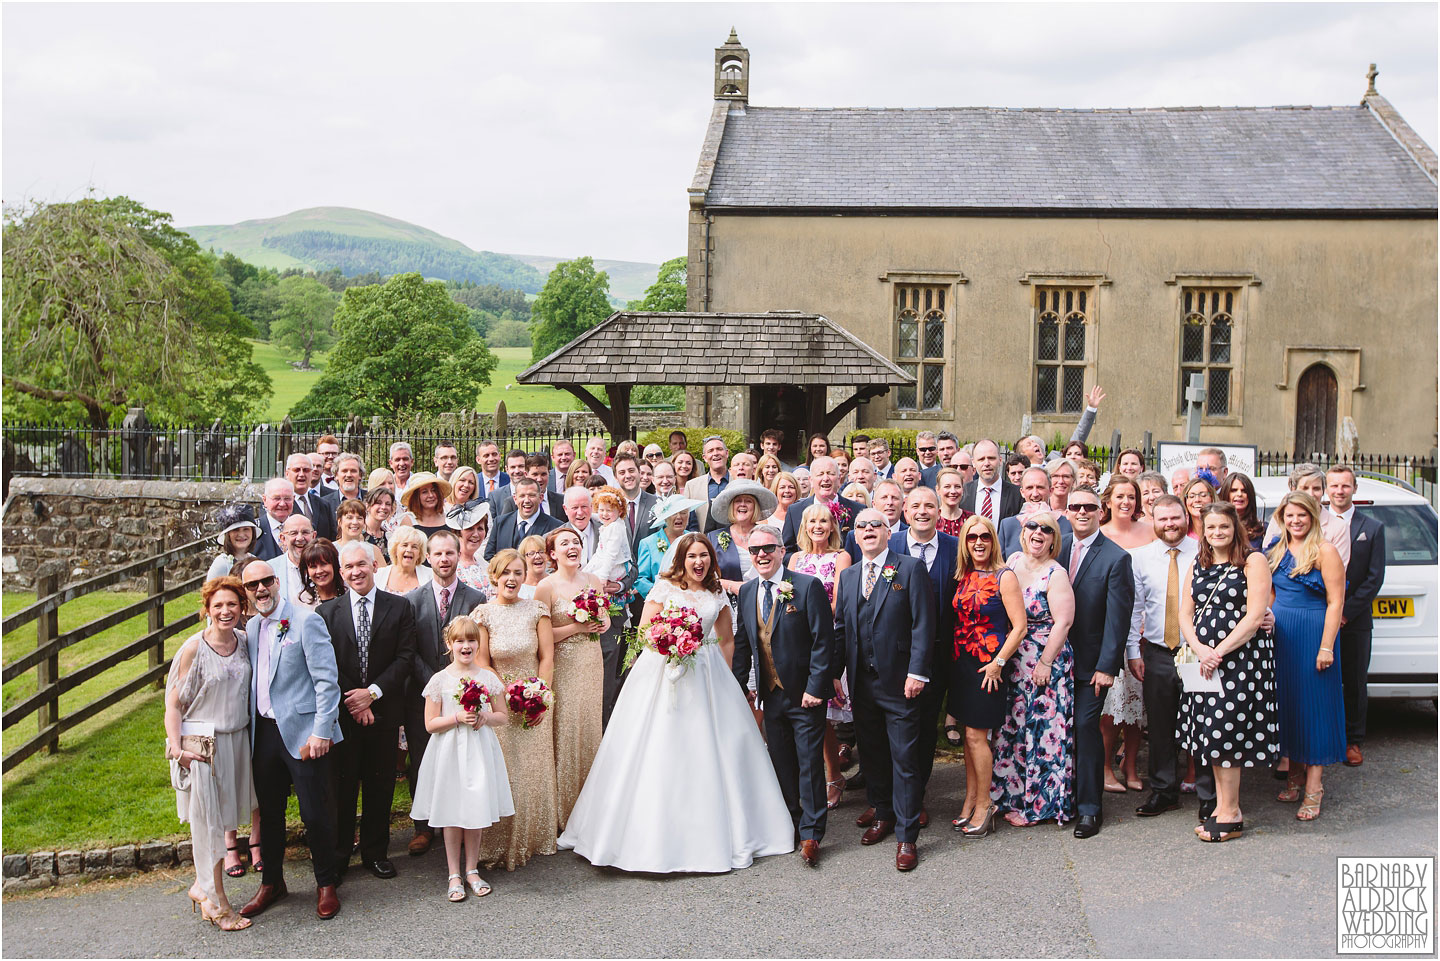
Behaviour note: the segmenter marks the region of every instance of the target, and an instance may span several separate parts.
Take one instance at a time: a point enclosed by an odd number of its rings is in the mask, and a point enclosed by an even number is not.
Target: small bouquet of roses
[[[506,688],[508,705],[513,719],[517,719],[523,729],[531,729],[541,723],[545,715],[554,702],[554,693],[543,680],[535,676],[515,680]]]
[[[469,678],[461,678],[459,689],[454,696],[462,710],[475,713],[492,710],[490,695],[487,689],[477,681]]]
[[[599,621],[607,602],[604,592],[595,588],[586,588],[572,599],[569,614],[577,623],[586,624]]]
[[[666,658],[670,664],[683,666],[685,662],[699,651],[703,644],[703,626],[701,617],[695,609],[679,604],[672,599],[666,601],[646,630],[646,637],[652,649]]]

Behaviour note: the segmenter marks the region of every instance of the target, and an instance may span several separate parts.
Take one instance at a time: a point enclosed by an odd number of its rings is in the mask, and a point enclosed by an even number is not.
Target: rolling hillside
[[[183,227],[202,247],[232,254],[252,264],[284,270],[293,267],[321,270],[337,267],[348,275],[377,271],[387,274],[419,269],[429,277],[491,283],[536,294],[560,256],[516,255],[473,250],[459,241],[411,223],[367,211],[343,207],[315,207],[275,217],[230,224]],[[596,259],[596,265],[610,274],[612,295],[621,301],[640,298],[657,276],[658,264]]]

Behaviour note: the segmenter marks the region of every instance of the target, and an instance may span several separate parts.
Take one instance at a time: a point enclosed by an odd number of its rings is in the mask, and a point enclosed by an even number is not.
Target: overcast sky
[[[778,106],[1011,106],[1094,107],[1359,103],[1369,62],[1379,63],[1379,89],[1433,147],[1437,140],[1437,7],[1433,4],[872,5],[868,4],[400,5],[209,4],[7,4],[3,16],[3,201],[75,199],[89,186],[171,212],[180,225],[228,223],[323,205],[359,207],[414,222],[483,250],[657,261],[685,253],[686,195],[711,107],[713,52],[734,25],[751,54],[751,103]]]

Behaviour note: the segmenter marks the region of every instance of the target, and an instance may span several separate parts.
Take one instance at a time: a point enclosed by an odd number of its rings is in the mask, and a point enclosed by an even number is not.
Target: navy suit
[[[819,841],[825,833],[827,811],[824,762],[825,702],[834,692],[834,619],[824,585],[817,577],[783,570],[780,577],[795,587],[789,602],[775,596],[774,627],[769,641],[778,687],[766,692],[763,671],[759,672],[757,696],[763,708],[767,747],[787,805],[800,838]],[[752,661],[760,662],[760,629],[758,608],[762,581],[756,578],[746,582],[740,590],[732,670],[744,691],[747,684]],[[801,706],[802,693],[821,699],[819,704],[809,708]]]
[[[1004,517],[997,527],[1002,560],[1007,559],[1013,554],[1021,550],[1020,542],[1021,522],[1020,515]],[[1046,510],[1055,517],[1062,536],[1062,546],[1066,539],[1070,537],[1072,530],[1068,518],[1061,512],[1050,511]]]
[[[1124,654],[1134,602],[1134,586],[1130,554],[1099,532],[1083,557],[1072,586],[1075,596],[1075,618],[1067,637],[1074,653],[1075,702],[1074,727],[1077,814],[1100,817],[1104,767],[1107,762],[1099,725],[1107,689],[1096,695],[1089,679],[1097,671],[1114,676],[1125,669]],[[1057,560],[1068,569],[1073,544],[1067,539]]]
[[[797,536],[804,510],[816,502],[813,495],[793,503],[787,511],[782,532],[782,537],[786,553],[786,563],[798,551]],[[836,499],[848,513],[848,518],[842,522],[840,534],[844,537],[853,527],[854,520],[865,506],[837,495]]]
[[[843,548],[850,557],[852,564],[860,562],[862,553],[852,528],[844,537]],[[899,529],[891,535],[892,539],[897,533],[903,535],[908,529],[908,524],[902,519],[899,523]]]
[[[1011,482],[1002,475],[1000,481],[1000,492],[999,503],[992,505],[996,512],[994,516],[1001,519],[1019,514],[1023,504],[1023,497],[1018,486]],[[959,505],[961,509],[979,514],[979,505],[983,503],[983,497],[979,495],[979,478],[975,477],[965,485]]]
[[[272,529],[268,513],[262,509],[256,514],[256,522],[260,528],[260,533],[256,540],[252,551],[257,559],[268,561],[281,556],[284,552],[278,541],[280,530]]]
[[[304,509],[300,506],[301,498],[297,497],[294,512],[306,514],[311,521],[317,536],[334,541],[337,536],[336,506],[332,506],[330,500],[317,491],[310,490],[303,495]],[[337,490],[334,494],[338,501],[339,494]]]
[[[906,698],[903,691],[908,674],[929,677],[935,604],[931,581],[920,561],[889,551],[869,598],[863,597],[863,563],[842,570],[837,582],[836,631],[843,641],[862,770],[866,778],[868,803],[875,809],[876,821],[894,821],[899,843],[914,843],[918,836],[918,819],[923,791],[919,761],[922,715],[921,698]],[[895,570],[888,580],[882,572],[888,566]]]
[[[930,467],[921,469],[921,485],[935,489],[939,471],[943,470],[945,465],[937,461],[937,463]]]
[[[933,591],[935,636],[929,672],[924,675],[933,679],[920,698],[923,713],[920,723],[920,751],[918,759],[920,769],[922,798],[932,772],[938,735],[938,722],[948,691],[944,680],[950,677],[955,621],[953,598],[956,587],[955,572],[958,556],[958,538],[938,531],[931,542],[929,577]],[[908,534],[903,531],[891,536],[888,547],[893,554],[909,554]]]
[[[481,497],[486,497],[495,492],[488,489],[488,480],[484,474],[477,469],[477,495]],[[502,489],[510,484],[510,477],[507,472],[500,470],[496,476],[496,480],[495,491]]]
[[[1347,745],[1363,743],[1366,731],[1368,668],[1370,663],[1373,625],[1373,601],[1383,584],[1387,558],[1384,524],[1356,508],[1350,523],[1351,554],[1346,573],[1346,592],[1342,614],[1346,623],[1340,628],[1338,657],[1342,678]]]
[[[494,522],[494,527],[485,549],[485,558],[488,563],[500,550],[518,548],[523,538],[518,535],[520,516],[518,511],[511,511]],[[536,535],[543,537],[552,530],[561,526],[563,522],[537,509],[527,522],[529,526],[525,536]]]

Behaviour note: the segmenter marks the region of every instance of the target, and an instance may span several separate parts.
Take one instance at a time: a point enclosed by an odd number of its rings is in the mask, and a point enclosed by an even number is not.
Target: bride
[[[640,655],[622,689],[592,767],[558,846],[574,850],[592,863],[637,872],[721,872],[748,867],[755,857],[788,853],[794,849],[794,828],[767,752],[745,698],[730,669],[734,640],[730,609],[720,588],[716,556],[707,538],[692,532],[681,537],[671,552],[669,566],[647,598],[641,619],[642,631],[670,598],[697,611],[704,622],[705,644],[677,678],[663,656],[648,648]]]

